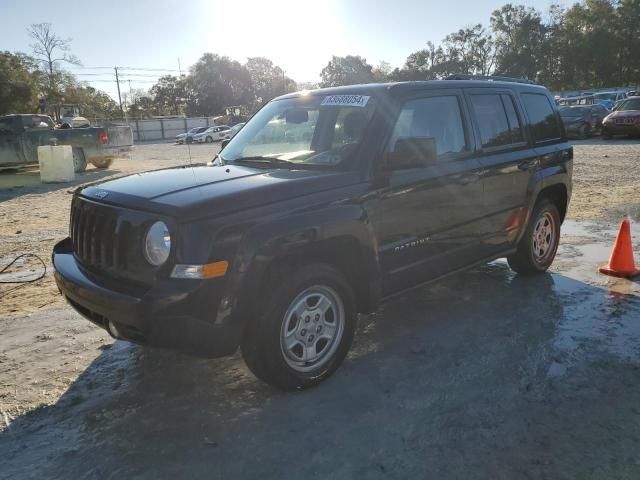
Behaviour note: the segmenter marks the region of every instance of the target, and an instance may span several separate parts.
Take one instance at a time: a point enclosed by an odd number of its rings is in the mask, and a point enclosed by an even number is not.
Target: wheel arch
[[[560,213],[561,221],[562,223],[565,219],[568,207],[568,191],[566,185],[563,183],[556,183],[542,188],[538,194],[534,205],[538,203],[542,199],[549,199],[556,205]]]
[[[342,274],[352,287],[356,298],[357,312],[367,313],[377,308],[382,284],[377,259],[377,250],[372,243],[373,237],[367,224],[352,217],[353,213],[348,207],[339,212],[335,209],[313,215],[304,215],[304,219],[318,223],[298,224],[295,218],[288,217],[283,223],[266,225],[248,235],[236,254],[237,274],[231,279],[238,305],[252,305],[258,300],[257,296],[267,293],[266,285],[272,285],[289,272],[294,270],[303,264],[320,263],[330,265]],[[246,312],[241,312],[241,316],[246,316]]]

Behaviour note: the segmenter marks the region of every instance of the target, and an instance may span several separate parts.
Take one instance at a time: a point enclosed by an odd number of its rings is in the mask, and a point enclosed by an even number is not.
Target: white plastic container
[[[40,169],[40,177],[42,183],[46,183],[69,182],[75,180],[74,162],[73,160],[72,147],[67,145],[62,146],[39,146],[37,150]]]

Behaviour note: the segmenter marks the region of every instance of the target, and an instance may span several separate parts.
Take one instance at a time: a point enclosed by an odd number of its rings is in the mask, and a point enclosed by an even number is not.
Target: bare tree
[[[60,37],[53,32],[50,23],[31,24],[27,29],[30,36],[35,40],[31,45],[34,58],[42,67],[45,71],[48,81],[49,96],[55,91],[59,69],[56,67],[61,63],[65,63],[75,65],[80,65],[81,63],[78,58],[69,52],[71,39],[65,39]]]

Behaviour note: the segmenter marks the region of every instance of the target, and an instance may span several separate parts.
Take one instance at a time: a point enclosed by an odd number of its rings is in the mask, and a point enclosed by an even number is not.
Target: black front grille
[[[117,210],[106,206],[102,206],[78,199],[72,203],[71,216],[71,229],[70,234],[74,247],[74,252],[83,264],[88,267],[112,269],[127,269],[127,246],[131,240],[131,226],[126,220],[119,218]]]
[[[142,291],[155,281],[156,270],[147,263],[142,254],[143,237],[149,225],[157,219],[146,213],[92,201],[81,196],[75,196],[72,202],[70,224],[70,235],[73,245],[73,251],[78,263],[100,283],[111,289],[128,293],[135,291]]]

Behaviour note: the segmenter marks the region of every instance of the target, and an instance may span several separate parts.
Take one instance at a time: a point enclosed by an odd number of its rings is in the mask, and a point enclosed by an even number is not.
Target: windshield
[[[300,165],[318,165],[331,166],[344,165],[355,153],[362,139],[366,128],[372,116],[374,100],[368,96],[356,95],[324,95],[322,96],[304,96],[274,101],[265,106],[237,133],[223,151],[222,155],[225,162],[241,161],[250,157],[277,160],[284,160]]]
[[[586,110],[584,107],[564,107],[559,109],[561,117],[581,117],[585,114]]]
[[[628,100],[622,103],[618,109],[618,111],[623,111],[640,110],[640,98],[633,98],[635,99]]]

